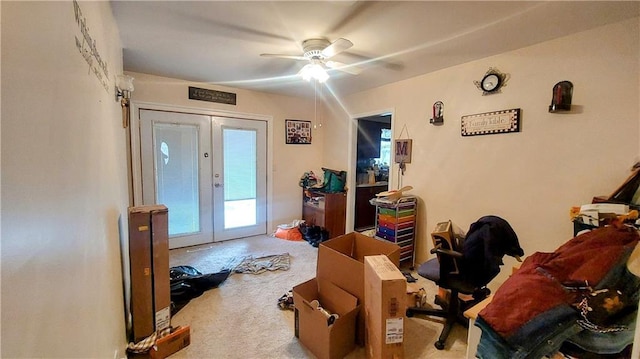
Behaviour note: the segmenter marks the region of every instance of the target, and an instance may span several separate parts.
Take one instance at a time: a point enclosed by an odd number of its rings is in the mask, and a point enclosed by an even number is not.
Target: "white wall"
[[[336,116],[325,126],[336,130],[325,135],[325,158],[334,156],[337,147],[348,152],[349,131],[341,131],[350,116],[390,108],[394,109],[393,129],[396,139],[404,126],[413,143],[413,156],[402,182],[415,188],[412,193],[420,197],[418,239],[418,264],[426,258],[431,245],[429,234],[438,222],[450,219],[464,228],[483,215],[492,214],[503,216],[512,224],[527,255],[537,251],[552,251],[572,236],[572,224],[569,218],[569,207],[591,202],[593,195],[609,195],[628,175],[632,164],[638,159],[640,122],[639,99],[639,19],[635,19],[450,68],[342,98],[346,111],[335,105],[332,111]],[[461,116],[515,108],[522,109],[521,133],[463,137],[460,133]],[[574,85],[572,112],[564,114],[548,113],[554,83],[569,79]],[[490,66],[511,75],[501,94],[482,96],[472,81],[481,79]],[[444,126],[434,126],[429,123],[433,102],[444,101]],[[346,167],[349,159],[345,155],[341,164]],[[399,178],[390,186],[396,188]]]
[[[324,126],[312,130],[312,145],[299,145],[285,144],[285,119],[292,119],[314,121],[315,119],[313,99],[283,96],[200,83],[196,83],[138,73],[127,73],[135,78],[134,82],[135,90],[132,95],[132,99],[138,106],[143,107],[148,103],[174,106],[185,110],[194,109],[198,111],[221,111],[237,113],[239,118],[244,114],[254,114],[272,117],[268,135],[271,139],[268,150],[272,171],[268,176],[268,185],[271,196],[271,211],[268,215],[268,232],[273,231],[278,224],[290,223],[293,219],[301,219],[302,199],[302,191],[298,184],[300,178],[306,171],[319,169],[322,165]],[[189,86],[236,93],[237,105],[232,105],[187,99]],[[310,84],[309,90],[313,91]]]
[[[2,230],[2,316],[1,321],[2,357],[61,357],[106,358],[123,357],[126,343],[120,246],[120,240],[127,237],[126,225],[128,198],[125,131],[122,127],[120,106],[114,99],[114,76],[122,71],[122,55],[118,32],[108,2],[81,2],[79,6],[90,37],[95,41],[97,53],[106,63],[107,75],[101,69],[106,88],[100,82],[76,46],[76,37],[82,41],[83,35],[76,20],[73,2],[1,2],[2,46]]]

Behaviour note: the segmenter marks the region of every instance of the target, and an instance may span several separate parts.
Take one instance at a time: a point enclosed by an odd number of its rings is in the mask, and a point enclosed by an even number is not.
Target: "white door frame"
[[[347,187],[350,188],[355,189],[357,184],[357,180],[355,175],[355,171],[357,163],[357,133],[358,119],[385,114],[391,114],[391,137],[393,142],[395,134],[394,126],[395,124],[395,108],[390,108],[355,114],[350,114],[351,119],[350,123],[351,125],[349,129],[350,133],[349,149],[348,150],[349,155],[348,164],[348,173],[352,173],[353,175],[347,176]],[[355,190],[351,190],[347,192],[346,229],[347,233],[354,231],[355,219]],[[394,166],[398,166],[392,160],[390,164],[388,184],[388,188],[391,189],[394,182],[393,170]]]
[[[273,230],[274,226],[272,222],[273,184],[271,173],[273,173],[273,117],[266,115],[237,112],[213,109],[207,109],[138,101],[132,101],[130,107],[130,124],[129,128],[131,163],[131,189],[132,193],[130,197],[134,206],[138,206],[143,204],[142,193],[142,172],[141,159],[140,120],[139,115],[140,109],[147,109],[161,111],[177,112],[218,117],[227,117],[239,119],[258,120],[266,121],[267,125],[267,176],[266,180],[267,192],[266,216],[267,234]]]

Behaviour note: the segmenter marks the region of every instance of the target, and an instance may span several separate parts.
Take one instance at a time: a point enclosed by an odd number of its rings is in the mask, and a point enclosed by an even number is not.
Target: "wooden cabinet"
[[[389,187],[386,183],[381,185],[358,185],[356,188],[355,207],[354,224],[355,230],[363,230],[373,228],[375,224],[376,212],[376,207],[370,203],[371,199],[375,198],[378,193],[386,191]]]
[[[303,194],[303,199],[302,218],[306,223],[323,227],[329,232],[329,238],[336,237],[345,234],[346,210],[346,192],[332,193],[326,193],[318,191],[305,190]]]

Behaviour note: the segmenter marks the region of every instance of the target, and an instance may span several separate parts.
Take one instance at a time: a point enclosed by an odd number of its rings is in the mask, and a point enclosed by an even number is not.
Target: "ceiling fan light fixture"
[[[323,83],[329,78],[329,76],[322,66],[316,63],[306,65],[301,69],[299,73],[305,81],[311,81],[311,79],[316,79],[318,82]]]

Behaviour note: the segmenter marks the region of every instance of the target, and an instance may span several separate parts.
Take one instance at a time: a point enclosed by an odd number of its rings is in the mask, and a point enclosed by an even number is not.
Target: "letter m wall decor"
[[[394,163],[411,163],[411,159],[412,141],[411,139],[400,139],[395,141],[395,152]]]

